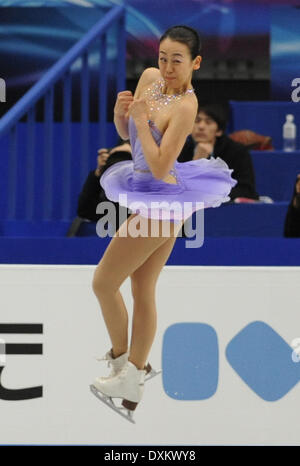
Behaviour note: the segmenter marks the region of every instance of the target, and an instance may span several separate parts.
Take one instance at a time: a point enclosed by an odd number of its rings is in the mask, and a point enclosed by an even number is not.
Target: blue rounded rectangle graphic
[[[164,334],[163,340],[162,357],[162,366],[163,386],[166,394],[172,398],[179,400],[203,400],[212,397],[217,390],[219,367],[219,355],[217,334],[211,326],[201,323],[177,323],[167,328]]]
[[[226,350],[226,356],[229,363],[232,367],[242,379],[258,396],[267,401],[274,401],[278,400],[287,394],[300,380],[300,364],[295,363],[292,358],[293,350],[279,334],[271,327],[265,323],[260,321],[256,321],[249,324],[236,335],[228,344]]]

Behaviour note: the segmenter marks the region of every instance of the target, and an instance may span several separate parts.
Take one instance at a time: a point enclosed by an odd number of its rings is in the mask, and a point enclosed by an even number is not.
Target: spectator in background
[[[98,204],[105,201],[110,202],[106,197],[103,189],[100,184],[100,177],[103,171],[113,164],[125,160],[132,160],[131,151],[131,147],[128,141],[121,141],[123,143],[115,147],[110,150],[106,148],[102,148],[98,150],[97,163],[97,167],[89,173],[78,199],[77,215],[81,218],[96,222],[103,216],[95,213]],[[115,203],[117,217],[116,221],[119,222],[119,216],[118,214],[119,204]]]
[[[200,105],[192,134],[188,137],[181,153],[178,158],[178,162],[184,162],[201,158],[219,157],[225,161],[229,167],[234,170],[233,175],[238,182],[236,186],[230,192],[229,197],[233,200],[236,198],[241,197],[250,199],[259,200],[259,196],[255,188],[255,179],[251,156],[248,150],[245,146],[230,139],[225,133],[227,122],[226,114],[223,108],[218,104],[208,104]]]
[[[287,214],[285,219],[284,234],[285,237],[300,237],[300,174],[298,174],[297,177],[294,188],[293,196],[288,208]]]

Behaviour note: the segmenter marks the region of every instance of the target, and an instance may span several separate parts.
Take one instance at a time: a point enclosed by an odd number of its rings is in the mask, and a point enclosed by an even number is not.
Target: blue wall
[[[300,239],[266,238],[206,238],[202,247],[190,249],[185,248],[185,238],[178,238],[166,265],[194,265],[227,266],[300,266]],[[96,265],[102,256],[111,238],[100,239],[95,238],[0,238],[0,263],[7,264],[87,264]]]

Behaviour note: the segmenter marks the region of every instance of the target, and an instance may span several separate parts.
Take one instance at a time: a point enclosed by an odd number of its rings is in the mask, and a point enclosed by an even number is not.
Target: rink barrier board
[[[203,245],[198,248],[186,248],[186,239],[182,237],[177,239],[166,265],[183,265],[254,266],[300,266],[300,238],[273,238],[235,237],[213,238],[205,237]],[[95,237],[61,238],[15,238],[0,238],[0,263],[5,264],[70,264],[85,265],[98,263],[111,239],[110,237],[103,238]]]
[[[152,366],[163,373],[146,383],[143,399],[135,413],[136,425],[132,425],[105,406],[91,394],[89,386],[96,376],[105,375],[109,369],[94,358],[105,353],[110,345],[97,300],[93,294],[91,284],[95,266],[19,265],[0,265],[1,318],[0,323],[1,375],[0,396],[1,417],[0,434],[1,444],[22,444],[182,445],[299,445],[298,424],[298,410],[300,391],[300,326],[299,267],[191,267],[181,266],[165,267],[160,275],[156,295],[158,318],[157,334],[149,357]],[[121,290],[131,321],[133,306],[130,281],[126,280],[122,285]]]

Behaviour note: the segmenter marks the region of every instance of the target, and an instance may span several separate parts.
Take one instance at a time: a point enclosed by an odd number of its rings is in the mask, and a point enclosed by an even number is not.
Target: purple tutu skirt
[[[218,207],[223,203],[230,201],[229,193],[238,182],[230,175],[233,171],[220,157],[208,159],[204,158],[183,163],[175,162],[174,171],[176,178],[177,184],[168,183],[154,178],[151,172],[141,172],[134,169],[134,162],[128,160],[116,163],[107,169],[100,178],[100,183],[105,192],[107,198],[127,208],[133,213],[137,213],[144,217],[178,222],[191,216],[196,210],[212,207]]]

